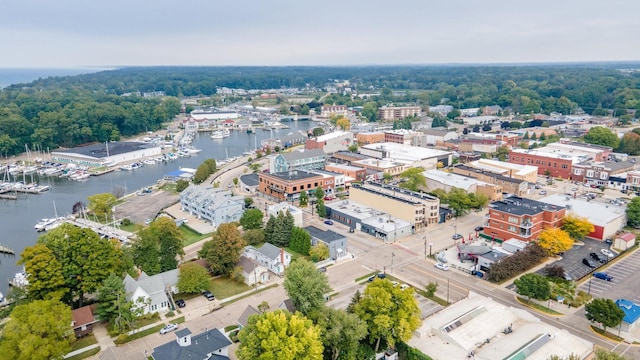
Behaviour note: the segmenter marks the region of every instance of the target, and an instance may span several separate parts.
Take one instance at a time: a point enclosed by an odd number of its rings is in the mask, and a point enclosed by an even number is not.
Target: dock
[[[1,245],[0,246],[0,252],[1,254],[10,255],[15,255],[15,252],[11,249],[5,246]]]
[[[130,232],[125,231],[112,226],[103,224],[89,220],[81,218],[75,219],[68,219],[64,222],[83,228],[88,228],[92,230],[101,236],[118,239],[121,243],[129,243],[134,234]]]

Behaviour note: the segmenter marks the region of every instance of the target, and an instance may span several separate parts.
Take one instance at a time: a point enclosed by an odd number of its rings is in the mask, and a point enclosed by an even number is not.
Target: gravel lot
[[[144,196],[134,195],[130,196],[123,204],[115,206],[115,216],[118,218],[127,218],[135,223],[143,224],[148,219],[154,219],[160,211],[169,206],[174,204],[180,200],[179,195],[168,191],[154,189],[151,193],[143,195]]]

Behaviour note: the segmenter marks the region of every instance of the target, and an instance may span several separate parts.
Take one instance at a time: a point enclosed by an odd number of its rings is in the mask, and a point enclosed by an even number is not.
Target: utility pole
[[[395,254],[396,253],[392,252],[391,261],[390,272],[393,273],[393,265]]]

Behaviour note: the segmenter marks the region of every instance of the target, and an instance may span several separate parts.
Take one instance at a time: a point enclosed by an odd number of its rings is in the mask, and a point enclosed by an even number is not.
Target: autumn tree
[[[624,311],[611,299],[602,298],[598,298],[585,305],[585,315],[587,319],[593,322],[601,323],[603,328],[603,332],[606,332],[606,328],[618,326],[621,322],[625,315]]]
[[[298,311],[307,316],[320,310],[324,304],[324,296],[330,289],[327,277],[324,273],[318,271],[313,263],[305,259],[301,258],[292,263],[285,271],[284,287],[289,297]]]
[[[25,266],[25,270],[29,275],[29,282],[27,286],[27,294],[30,299],[46,299],[48,298],[58,300],[62,299],[69,291],[66,287],[62,266],[51,249],[42,243],[37,243],[33,246],[25,248],[17,264]]]
[[[417,167],[404,170],[399,176],[401,180],[400,187],[408,189],[412,191],[417,191],[421,188],[426,188],[426,179],[423,174],[424,170],[422,167]]]
[[[103,193],[94,195],[88,197],[88,209],[94,213],[99,219],[111,219],[113,213],[112,210],[113,207],[117,201],[117,198],[113,194],[109,193]]]
[[[587,218],[578,216],[573,214],[568,214],[570,215],[565,216],[563,220],[562,230],[566,232],[573,239],[580,239],[594,231],[594,227],[592,223],[589,222]]]
[[[549,299],[550,295],[550,289],[549,280],[543,276],[536,273],[528,273],[513,281],[517,288],[517,293],[521,295],[526,296],[528,301],[532,298],[539,300],[545,300]]]
[[[348,131],[350,128],[350,122],[347,118],[343,117],[340,117],[340,118],[336,120],[336,126],[340,128],[342,130]]]
[[[321,336],[327,359],[336,360],[340,357],[347,359],[351,358],[355,358],[356,351],[360,340],[364,338],[367,334],[367,325],[355,314],[346,312],[345,310],[325,307],[319,317],[318,324],[322,330]]]
[[[292,314],[285,310],[277,310],[272,312],[267,312],[250,316],[247,326],[243,327],[239,333],[240,345],[236,353],[239,360],[297,360],[301,359],[308,360],[323,360],[323,347],[320,335],[321,331],[320,327],[314,324],[302,314]]]
[[[243,232],[242,237],[246,245],[256,245],[261,244],[266,241],[265,240],[265,236],[264,231],[263,229],[251,229],[253,230],[248,230]]]
[[[561,229],[557,228],[552,228],[550,227],[543,230],[539,235],[537,241],[538,245],[546,251],[548,255],[553,255],[570,250],[574,243],[574,240],[570,237],[568,233]]]
[[[230,276],[233,272],[234,268],[238,261],[245,244],[235,223],[226,223],[220,225],[217,230],[212,236],[212,239],[204,243],[203,247],[198,253],[200,257],[206,259],[212,273],[226,276]]]
[[[370,342],[376,344],[374,349],[377,353],[382,337],[392,348],[397,342],[410,340],[413,332],[421,325],[420,314],[417,301],[414,296],[414,289],[408,288],[403,290],[397,286],[393,286],[390,281],[385,279],[374,281],[367,286],[361,299],[355,306],[355,312],[367,325],[370,337]]]
[[[327,245],[321,242],[316,243],[318,244],[313,245],[309,251],[309,257],[310,255],[312,261],[316,262],[324,260],[329,258],[330,254],[329,247],[328,249]]]
[[[132,252],[135,265],[141,269],[148,275],[152,275],[156,274],[177,268],[178,260],[178,256],[183,256],[184,252],[183,248],[184,236],[177,227],[175,221],[167,217],[161,217],[154,221],[146,228],[139,231],[137,240],[132,243]]]
[[[247,209],[242,215],[239,221],[244,230],[257,229],[261,228],[263,224],[263,212],[259,209]]]
[[[0,352],[3,358],[19,360],[44,359],[60,359],[71,350],[71,345],[74,340],[73,333],[71,326],[72,320],[72,313],[70,307],[56,300],[36,300],[23,305],[17,305],[13,310],[9,319],[3,327],[3,334],[0,343]]]
[[[209,287],[210,278],[207,270],[200,265],[194,262],[188,262],[179,266],[179,274],[177,286],[181,294],[182,293],[198,293]]]

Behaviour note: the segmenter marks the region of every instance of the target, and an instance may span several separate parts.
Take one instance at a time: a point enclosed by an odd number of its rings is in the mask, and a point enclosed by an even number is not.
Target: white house
[[[178,292],[177,286],[179,270],[176,269],[150,276],[142,272],[137,281],[127,274],[124,280],[125,289],[129,300],[136,302],[140,300],[145,314],[155,312],[172,310],[172,301],[170,297]]]
[[[255,260],[261,265],[265,266],[270,271],[280,276],[284,273],[285,268],[287,268],[291,262],[291,254],[269,243],[265,243],[262,247],[258,249],[252,246],[245,247],[243,256]]]
[[[269,273],[267,268],[259,264],[256,260],[243,256],[241,256],[237,265],[242,269],[241,274],[243,277],[245,283],[249,286],[255,286],[258,284],[263,284],[267,283],[270,279]]]

